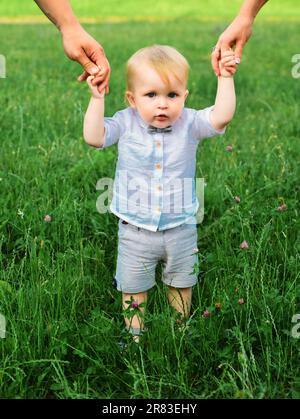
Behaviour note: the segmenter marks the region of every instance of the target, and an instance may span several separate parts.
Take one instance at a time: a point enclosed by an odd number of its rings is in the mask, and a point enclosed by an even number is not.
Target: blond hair
[[[139,68],[140,64],[145,63],[151,66],[159,75],[165,84],[170,86],[170,81],[169,77],[170,73],[180,82],[187,84],[190,66],[184,56],[171,46],[163,45],[151,45],[153,46],[146,47],[139,50],[132,55],[127,62],[126,69],[126,90],[130,91],[134,91],[134,83],[135,77]]]

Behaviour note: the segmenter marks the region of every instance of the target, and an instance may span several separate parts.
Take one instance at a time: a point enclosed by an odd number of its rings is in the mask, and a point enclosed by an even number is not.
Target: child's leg
[[[181,319],[185,319],[189,317],[191,305],[192,293],[192,287],[186,288],[176,288],[169,286],[168,285],[168,289],[167,296],[169,301],[172,307],[176,309],[181,315]]]
[[[122,293],[122,300],[123,310],[127,310],[130,306],[130,311],[136,310],[136,314],[131,317],[127,317],[125,313],[124,317],[127,330],[131,330],[134,336],[134,340],[137,342],[140,340],[138,335],[144,328],[144,318],[145,307],[138,307],[142,303],[147,303],[147,292],[140,292],[142,293],[132,294]],[[132,299],[132,303],[130,302]]]

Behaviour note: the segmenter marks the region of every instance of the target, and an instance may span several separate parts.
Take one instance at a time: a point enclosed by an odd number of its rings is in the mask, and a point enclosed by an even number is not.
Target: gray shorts
[[[147,291],[155,285],[155,270],[158,262],[162,260],[162,281],[167,285],[177,288],[186,288],[194,286],[197,282],[197,274],[193,272],[196,263],[198,266],[197,245],[197,228],[196,224],[184,224],[170,229],[154,232],[129,224],[124,224],[120,218],[119,222],[118,239],[118,252],[115,278],[117,285],[117,289],[125,293],[137,293]]]

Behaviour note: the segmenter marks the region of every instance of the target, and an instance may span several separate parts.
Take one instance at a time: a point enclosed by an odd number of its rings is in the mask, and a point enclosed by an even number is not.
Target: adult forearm
[[[60,31],[67,27],[76,26],[80,26],[80,25],[74,13],[68,0],[34,0],[38,5],[43,12],[48,18],[52,22],[55,24]]]
[[[100,147],[103,145],[104,133],[104,98],[99,98],[91,97],[85,116],[84,121],[84,139],[86,143],[92,146],[96,147]]]
[[[245,0],[240,10],[239,15],[240,16],[249,19],[254,20],[257,14],[262,7],[268,0]]]
[[[218,86],[216,98],[214,107],[213,111],[213,115],[214,125],[220,129],[224,127],[230,122],[234,115],[236,106],[236,97],[235,92],[234,81],[233,77],[222,77],[222,76],[218,78]]]

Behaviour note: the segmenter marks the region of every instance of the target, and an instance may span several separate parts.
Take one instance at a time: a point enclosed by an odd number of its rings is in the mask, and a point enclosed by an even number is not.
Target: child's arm
[[[85,142],[90,145],[96,147],[102,147],[104,140],[104,135],[105,131],[104,126],[104,100],[105,94],[103,90],[101,93],[98,92],[97,87],[92,85],[91,82],[94,76],[90,76],[87,80],[89,86],[92,94],[84,119],[84,126],[83,133]]]
[[[235,112],[236,100],[233,76],[236,70],[236,65],[234,53],[232,50],[229,50],[224,53],[219,63],[220,70],[221,76],[218,77],[218,88],[214,108],[210,114],[210,118],[212,126],[217,130],[222,130],[231,120]]]

